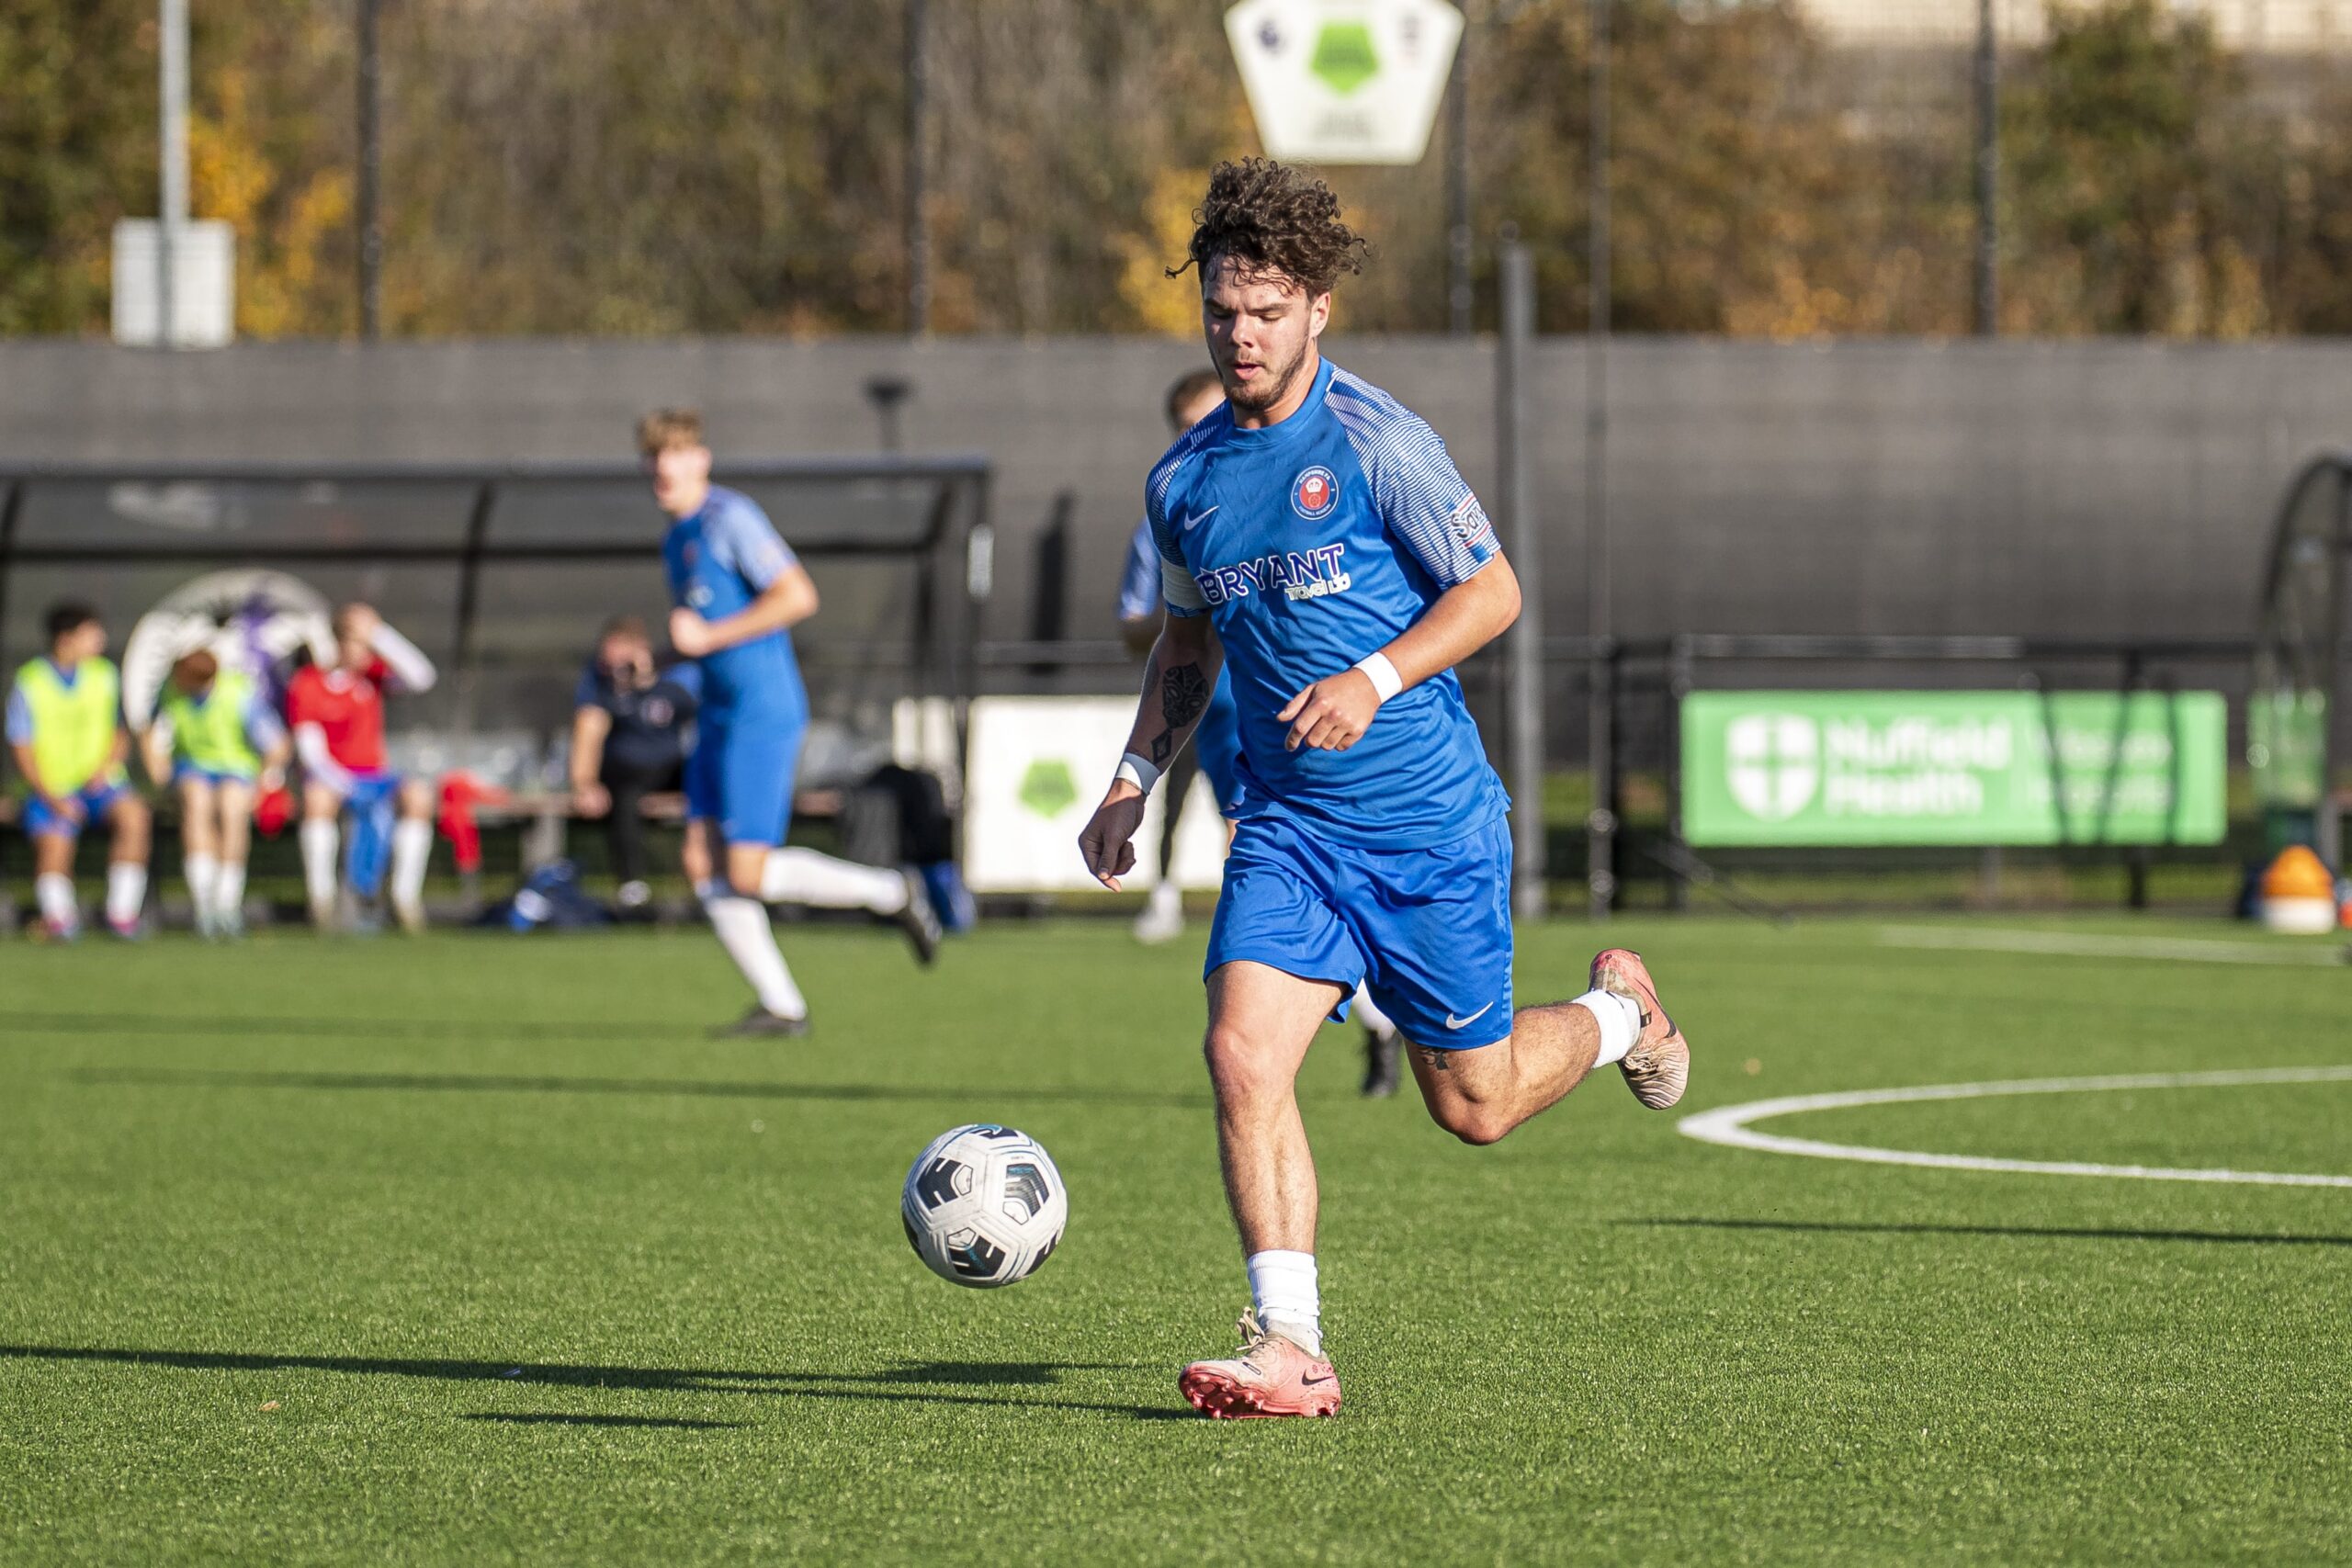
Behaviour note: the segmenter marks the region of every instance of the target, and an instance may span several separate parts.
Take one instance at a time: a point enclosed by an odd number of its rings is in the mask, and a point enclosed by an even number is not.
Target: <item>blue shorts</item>
[[[100,822],[116,803],[129,793],[128,782],[117,774],[102,774],[68,797],[81,806],[83,816],[78,822],[55,811],[38,795],[28,800],[22,820],[23,829],[28,837],[49,836],[76,839],[85,826]]]
[[[1304,978],[1334,982],[1351,996],[1360,980],[1413,1043],[1433,1049],[1472,1049],[1506,1039],[1512,1028],[1511,841],[1508,821],[1500,818],[1452,842],[1430,848],[1387,852],[1363,850],[1322,840],[1287,816],[1246,817],[1238,825],[1211,932],[1204,974],[1235,960],[1257,962]],[[1344,1021],[1349,1004],[1344,998],[1331,1018]]]
[[[1222,670],[1207,707],[1191,743],[1202,773],[1207,777],[1221,814],[1231,817],[1238,805],[1237,769],[1241,749],[1238,713],[1229,673]]]
[[[209,769],[182,761],[175,766],[173,782],[175,785],[195,781],[215,786],[226,784],[240,784],[251,786],[257,784],[256,773],[239,771]]]
[[[797,716],[782,718],[706,709],[698,716],[695,745],[685,762],[684,783],[689,819],[717,822],[723,843],[776,846],[784,842],[789,822],[795,772],[807,726]]]
[[[363,897],[373,898],[380,892],[388,864],[401,776],[388,770],[352,770],[344,805],[353,818],[353,827],[346,842],[345,874],[354,891]]]

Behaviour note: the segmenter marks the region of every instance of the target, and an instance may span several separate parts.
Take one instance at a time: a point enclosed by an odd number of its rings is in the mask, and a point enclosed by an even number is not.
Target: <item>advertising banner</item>
[[[2103,845],[2218,843],[2226,831],[2226,705],[2220,694],[1970,692],[1708,692],[1688,695],[1681,708],[1683,836],[1693,846]]]
[[[1076,840],[1108,785],[1135,718],[1137,699],[1128,694],[1110,697],[984,697],[971,704],[963,844],[965,880],[977,894],[1101,890],[1081,863]],[[1181,819],[1172,871],[1180,886],[1212,891],[1221,883],[1225,829],[1205,781],[1196,779],[1193,798]],[[1121,883],[1129,889],[1147,889],[1158,881],[1158,848],[1167,788],[1155,789],[1136,837],[1137,865]]]

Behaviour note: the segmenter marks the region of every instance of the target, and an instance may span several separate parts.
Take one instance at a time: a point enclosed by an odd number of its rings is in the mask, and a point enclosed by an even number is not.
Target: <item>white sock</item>
[[[1595,1066],[1620,1063],[1639,1038],[1641,1028],[1640,1008],[1632,999],[1611,992],[1593,990],[1572,999],[1572,1005],[1582,1006],[1591,1012],[1599,1024],[1601,1043]]]
[[[1384,1040],[1396,1033],[1396,1027],[1394,1021],[1371,998],[1367,985],[1360,982],[1351,998],[1351,1011],[1354,1017],[1377,1036]]]
[[[184,857],[184,874],[199,921],[215,908],[219,879],[221,867],[220,861],[211,854],[191,854]]]
[[[1152,913],[1164,919],[1171,917],[1182,919],[1182,889],[1172,879],[1156,884],[1148,897],[1148,908]]]
[[[905,876],[897,871],[855,863],[799,848],[778,848],[768,854],[763,874],[761,897],[765,903],[788,903],[827,908],[864,908],[879,915],[894,915],[906,908],[909,894]]]
[[[36,899],[41,917],[53,925],[71,928],[79,925],[79,911],[74,882],[70,876],[62,874],[43,874],[36,876]]]
[[[1261,1325],[1294,1339],[1312,1354],[1320,1357],[1319,1300],[1316,1260],[1312,1253],[1289,1250],[1267,1250],[1251,1255],[1246,1259],[1253,1305]]]
[[[143,863],[115,862],[108,865],[105,908],[107,920],[114,925],[127,925],[138,919],[143,904],[147,881],[147,868]]]
[[[222,916],[232,919],[241,917],[246,880],[246,862],[223,862],[220,863],[215,888],[215,910]]]
[[[706,883],[699,891],[715,933],[764,1009],[783,1017],[806,1017],[807,1006],[775,941],[767,909],[761,901],[733,894],[719,883]]]
[[[304,819],[298,833],[308,899],[316,908],[334,904],[338,884],[339,826],[334,819]]]
[[[392,835],[390,876],[392,899],[397,907],[413,909],[420,902],[433,840],[433,824],[427,819],[401,819],[396,823]]]

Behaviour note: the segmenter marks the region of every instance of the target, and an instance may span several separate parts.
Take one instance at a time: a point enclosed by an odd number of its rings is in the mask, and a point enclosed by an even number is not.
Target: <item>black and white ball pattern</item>
[[[925,1264],[943,1278],[961,1285],[985,1289],[1012,1283],[1034,1273],[1057,1248],[1067,1221],[1068,1201],[1061,1176],[1043,1146],[1016,1129],[984,1123],[956,1127],[934,1139],[912,1163],[902,1189],[901,1217],[909,1242]]]

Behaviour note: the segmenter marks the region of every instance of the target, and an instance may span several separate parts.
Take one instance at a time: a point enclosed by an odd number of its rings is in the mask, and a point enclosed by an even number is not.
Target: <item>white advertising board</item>
[[[983,697],[971,703],[962,860],[967,881],[975,893],[1062,892],[1099,888],[1080,859],[1076,842],[1116,768],[1136,715],[1136,697]],[[1221,881],[1225,830],[1204,781],[1196,781],[1194,796],[1180,822],[1173,873],[1178,885],[1190,889],[1213,890]],[[1155,791],[1136,840],[1138,864],[1122,886],[1140,890],[1157,882],[1157,850],[1165,788]]]
[[[1275,158],[1332,164],[1411,164],[1422,159],[1464,25],[1461,13],[1443,0],[1244,0],[1226,13],[1227,28],[1262,143]]]

